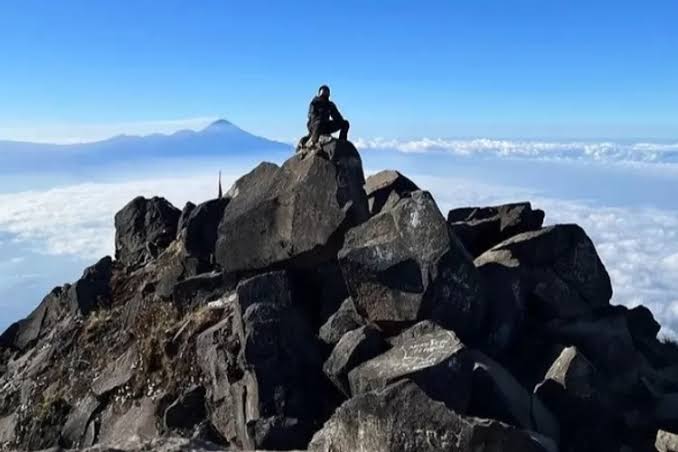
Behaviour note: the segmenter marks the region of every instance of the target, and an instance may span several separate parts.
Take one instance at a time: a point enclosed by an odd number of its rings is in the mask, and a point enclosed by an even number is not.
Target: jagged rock
[[[322,390],[320,371],[322,364],[314,335],[290,299],[290,293],[285,271],[261,275],[242,282],[226,307],[223,320],[201,334],[196,343],[199,364],[207,378],[209,411],[213,425],[230,442],[234,442],[244,448],[260,447],[272,437],[279,438],[278,448],[304,447],[311,434],[312,421],[319,416],[316,391]]]
[[[130,381],[134,374],[138,357],[137,351],[135,346],[130,346],[125,352],[114,361],[111,362],[92,383],[91,391],[99,397],[126,384]]]
[[[343,248],[338,255],[349,291],[359,313],[385,329],[397,329],[425,318],[432,318],[444,326],[452,329],[463,338],[472,334],[480,325],[484,309],[484,299],[481,291],[479,277],[467,253],[449,230],[447,225],[430,194],[426,192],[413,192],[411,197],[400,201],[396,206],[373,217],[365,223],[348,231]]]
[[[655,445],[657,452],[678,452],[678,435],[661,429],[657,432]]]
[[[334,348],[330,356],[326,361],[323,367],[324,372],[330,379],[345,395],[350,396],[350,391],[348,379],[348,373],[357,366],[362,363],[377,356],[388,348],[388,344],[383,339],[380,331],[373,326],[367,325],[348,332],[341,338]]]
[[[403,340],[401,344],[374,358],[361,364],[349,373],[350,391],[355,395],[383,388],[398,380],[409,379],[418,385],[429,397],[443,402],[452,409],[460,413],[465,413],[469,401],[473,364],[466,348],[452,331],[440,329],[416,336],[408,340]]]
[[[548,371],[544,379],[535,389],[535,394],[547,404],[556,408],[562,403],[568,403],[567,399],[562,401],[561,397],[568,397],[570,402],[581,402],[586,403],[592,400],[595,395],[596,388],[595,375],[595,367],[574,347],[566,347]],[[575,411],[570,405],[570,411]]]
[[[368,177],[365,183],[365,189],[368,199],[370,215],[375,215],[383,210],[390,209],[401,199],[408,196],[411,193],[420,189],[412,181],[397,171],[386,170],[377,173]]]
[[[177,238],[179,238],[183,230],[185,229],[187,221],[191,213],[197,206],[193,203],[189,201],[184,205],[182,210],[178,221],[177,230]]]
[[[527,390],[507,371],[500,364],[474,349],[470,354],[474,362],[472,387],[473,387],[471,403],[469,411],[472,415],[497,419],[539,433],[556,441],[559,441],[559,425],[557,420],[550,411],[546,408],[538,397]]]
[[[205,419],[207,414],[206,412],[205,399],[206,389],[202,386],[195,386],[190,388],[181,396],[168,406],[164,413],[163,420],[165,429],[172,430],[178,429],[183,430],[191,429]]]
[[[87,429],[93,414],[99,408],[100,402],[94,397],[89,395],[77,403],[69,414],[67,419],[61,432],[61,437],[66,447],[78,447],[82,446],[82,441],[86,434]]]
[[[235,187],[229,191],[233,198],[226,208],[220,225],[216,247],[216,260],[226,272],[243,272],[269,268],[287,263],[293,266],[312,267],[331,259],[340,247],[344,231],[368,218],[367,203],[363,188],[364,180],[359,154],[349,142],[337,142],[323,151],[329,158],[316,153],[308,156],[296,155],[285,162],[281,168],[275,169],[270,165],[260,166],[236,183]]]
[[[189,277],[175,284],[172,293],[172,298],[176,306],[185,313],[199,305],[204,305],[220,298],[225,294],[235,289],[235,285],[236,281],[228,275],[217,271],[204,273]]]
[[[134,267],[142,265],[158,256],[176,237],[178,222],[181,212],[163,198],[155,197],[148,199],[140,196],[134,199],[115,214],[115,258],[127,266]]]
[[[533,210],[528,202],[486,207],[469,207],[450,210],[448,214],[448,222],[459,239],[472,256],[478,256],[495,245],[517,234],[541,229],[544,218],[544,211],[537,209]]]
[[[212,262],[217,236],[217,230],[223,216],[223,212],[229,201],[228,197],[206,201],[193,209],[185,223],[185,228],[182,234],[185,248],[189,255],[197,257],[206,262]]]
[[[155,415],[156,409],[156,403],[150,398],[144,398],[140,400],[132,402],[128,409],[120,415],[116,414],[111,405],[105,413],[102,421],[99,442],[101,444],[123,449],[133,447],[140,442],[152,440],[158,436],[158,432]]]
[[[310,452],[351,452],[361,450],[376,452],[435,452],[439,451],[462,452],[484,451],[491,452],[519,451],[524,452],[542,452],[546,451],[531,434],[495,421],[462,417],[441,403],[431,399],[415,384],[406,380],[379,390],[359,395],[344,403],[314,436],[309,447]]]
[[[320,339],[327,344],[334,345],[347,333],[365,324],[364,319],[357,313],[353,301],[350,297],[345,299],[336,312],[330,316],[326,323],[320,328],[319,335]]]
[[[112,275],[112,261],[111,257],[107,256],[100,260],[94,265],[85,270],[81,279],[71,285],[67,293],[69,307],[70,313],[86,315],[100,307],[110,306],[111,290],[110,283]]]
[[[67,293],[70,286],[67,285],[63,287],[56,287],[46,296],[35,310],[27,317],[11,325],[0,337],[0,345],[10,348],[24,350],[32,346],[38,339],[46,334],[52,326],[56,324],[59,320],[67,311],[67,304],[65,293]]]
[[[612,294],[612,290],[608,274],[598,256],[593,244],[584,231],[578,225],[556,225],[536,231],[521,233],[497,245],[477,258],[474,263],[482,271],[483,266],[495,264],[519,270],[522,284],[532,300],[531,310],[534,314],[544,318],[566,318],[585,314],[596,308],[607,306]]]
[[[393,336],[388,339],[389,344],[393,347],[397,347],[416,340],[423,336],[430,334],[435,334],[446,331],[441,326],[434,322],[429,320],[424,320],[403,331],[396,336]]]
[[[18,417],[15,412],[6,416],[0,418],[0,447],[3,447],[11,445],[15,442],[16,438],[16,433],[18,421]]]

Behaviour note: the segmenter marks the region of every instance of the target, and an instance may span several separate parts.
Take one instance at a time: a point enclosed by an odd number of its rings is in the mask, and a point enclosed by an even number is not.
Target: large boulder
[[[56,323],[68,313],[68,299],[67,294],[71,286],[55,287],[42,301],[34,311],[29,314],[26,318],[12,324],[0,336],[0,345],[12,349],[24,350],[34,345],[41,337],[45,336]]]
[[[232,198],[225,210],[219,229],[216,247],[216,260],[226,272],[247,272],[279,266],[285,263],[295,267],[313,267],[334,257],[341,244],[344,232],[368,218],[367,203],[363,187],[364,179],[360,158],[353,145],[345,141],[334,141],[323,146],[322,151],[295,155],[278,168],[270,164],[261,165],[236,183],[229,193]]]
[[[206,397],[211,423],[228,441],[246,449],[263,448],[302,448],[309,440],[315,420],[322,414],[322,399],[317,393],[324,390],[321,359],[317,340],[291,299],[289,285],[284,272],[272,272],[241,282],[232,297],[227,300],[223,320],[201,333],[195,342],[198,362],[206,378],[207,390]]]
[[[525,388],[505,369],[501,365],[477,350],[472,350],[470,354],[474,364],[472,386],[472,397],[469,411],[472,415],[497,419],[542,434],[558,442],[560,429],[558,421],[540,399]]]
[[[373,326],[367,325],[358,328],[345,334],[336,345],[323,367],[324,372],[330,379],[345,395],[350,396],[348,377],[349,372],[357,366],[366,361],[375,357],[383,352],[388,348],[388,344],[384,340],[380,331]]]
[[[149,199],[139,196],[132,200],[115,215],[115,258],[127,266],[134,267],[143,265],[156,257],[169,246],[176,236],[178,223],[181,212],[164,198],[156,197]]]
[[[596,308],[607,306],[612,295],[612,290],[609,276],[599,257],[591,240],[579,226],[571,224],[549,226],[537,231],[521,233],[499,244],[476,258],[475,263],[482,274],[484,267],[498,265],[519,270],[522,287],[529,295],[532,305],[530,309],[534,316],[545,319],[573,317],[587,313]]]
[[[484,308],[484,298],[481,290],[479,277],[468,254],[450,231],[442,215],[429,193],[419,191],[400,201],[394,207],[375,216],[365,223],[350,230],[338,256],[350,294],[359,313],[386,330],[400,329],[422,319],[431,318],[465,338],[474,333],[481,324]]]
[[[70,313],[86,315],[99,308],[109,306],[111,302],[111,292],[112,260],[108,255],[100,260],[94,265],[85,270],[80,280],[71,285],[67,294]]]
[[[477,451],[492,452],[518,451],[525,452],[544,452],[548,450],[540,444],[535,435],[496,421],[461,416],[441,403],[431,399],[416,385],[406,380],[379,390],[359,395],[344,403],[314,436],[309,447],[310,452],[350,452],[359,451],[382,452],[435,452],[439,451],[460,452],[473,452]]]
[[[183,240],[186,251],[190,255],[198,258],[206,262],[212,262],[217,238],[217,230],[223,216],[223,212],[229,201],[229,198],[220,198],[207,201],[195,207],[190,213],[183,226],[183,230],[180,234]]]
[[[655,445],[657,452],[678,452],[678,435],[661,429],[657,432]]]
[[[544,212],[538,209],[532,210],[530,202],[525,202],[487,207],[469,207],[450,210],[448,214],[448,222],[459,239],[473,256],[478,256],[495,245],[519,233],[541,229],[544,218]]]
[[[189,217],[192,212],[197,206],[192,202],[188,201],[184,206],[182,210],[178,221],[177,230],[177,237],[179,237],[181,233],[185,228]]]
[[[365,185],[365,189],[368,199],[370,215],[375,215],[383,210],[391,208],[401,199],[408,196],[411,193],[420,189],[412,181],[397,171],[389,170],[385,170],[372,175],[367,178]]]
[[[319,331],[319,336],[322,341],[329,345],[334,345],[347,333],[352,330],[356,329],[365,324],[364,319],[357,313],[352,299],[348,296],[342,303],[335,313],[331,315],[328,319],[322,326]]]
[[[349,380],[352,394],[359,394],[383,388],[396,381],[406,379],[413,380],[429,397],[443,402],[452,409],[463,414],[466,411],[470,395],[473,364],[469,356],[468,350],[451,330],[435,329],[427,333],[411,335],[407,333],[407,339],[399,340],[397,345],[386,352],[358,366],[349,373]]]

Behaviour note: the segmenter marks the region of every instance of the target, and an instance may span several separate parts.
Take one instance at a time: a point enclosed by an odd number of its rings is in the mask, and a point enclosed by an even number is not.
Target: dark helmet
[[[321,85],[318,90],[318,94],[320,94],[324,91],[330,92],[330,89],[328,85]]]

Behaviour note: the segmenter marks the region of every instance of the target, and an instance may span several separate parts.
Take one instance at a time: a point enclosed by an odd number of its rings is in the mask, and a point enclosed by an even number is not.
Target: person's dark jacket
[[[333,102],[317,96],[310,103],[308,115],[308,124],[309,129],[313,123],[314,124],[329,122],[330,120],[343,121],[344,119]]]

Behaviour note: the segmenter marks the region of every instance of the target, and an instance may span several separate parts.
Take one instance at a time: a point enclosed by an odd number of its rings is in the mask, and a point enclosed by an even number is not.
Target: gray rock
[[[137,351],[135,346],[130,346],[125,352],[114,361],[111,362],[92,383],[92,391],[96,396],[101,396],[107,393],[125,385],[130,381],[133,376],[136,369],[138,356]]]
[[[463,417],[447,408],[444,404],[431,399],[415,384],[406,380],[379,390],[359,395],[344,403],[314,436],[309,446],[310,452],[352,452],[361,450],[373,452],[435,452],[439,451],[460,452],[503,452],[507,451],[540,452],[547,450],[529,433],[496,421]]]
[[[134,267],[143,265],[158,256],[176,238],[178,222],[181,212],[163,198],[155,197],[148,199],[141,197],[137,197],[116,213],[115,218],[116,233],[115,238],[115,258],[127,266]]]
[[[482,271],[483,266],[496,265],[519,269],[522,287],[535,302],[535,315],[544,318],[567,318],[589,313],[593,309],[609,305],[612,292],[609,276],[598,256],[593,244],[586,234],[578,225],[554,225],[537,231],[519,234],[497,245],[477,258],[474,263]]]
[[[400,201],[396,206],[373,217],[365,223],[350,230],[338,256],[350,294],[359,313],[386,330],[396,330],[425,318],[431,318],[447,328],[453,329],[462,338],[469,336],[479,328],[483,316],[484,302],[478,274],[465,250],[451,233],[429,192],[413,192],[411,197]]]
[[[205,388],[201,386],[195,386],[189,389],[166,408],[163,417],[163,422],[166,430],[188,430],[197,425],[207,417],[205,401]]]
[[[94,265],[85,270],[80,280],[71,285],[67,293],[68,303],[70,312],[74,314],[81,314],[85,316],[101,307],[110,307],[111,295],[112,259],[108,255],[100,260]]]
[[[544,212],[538,209],[532,210],[530,202],[525,202],[487,207],[469,207],[450,210],[448,214],[448,222],[459,239],[472,256],[478,256],[495,245],[517,234],[540,229],[544,219]]]
[[[357,313],[353,301],[350,297],[344,300],[337,311],[331,315],[319,331],[319,336],[322,341],[330,345],[335,345],[346,333],[359,327],[365,324],[364,319]]]
[[[61,437],[66,447],[80,447],[85,436],[87,429],[93,414],[100,407],[100,402],[94,397],[89,395],[75,403],[74,409],[70,412],[61,432]]]
[[[227,275],[217,271],[213,271],[189,277],[175,284],[172,290],[172,300],[181,312],[186,312],[200,305],[204,305],[220,298],[225,294],[235,289],[235,280]]]
[[[388,348],[388,344],[383,339],[380,331],[374,327],[369,325],[360,327],[345,334],[336,345],[323,367],[324,372],[330,379],[345,395],[350,396],[350,391],[348,377],[348,373],[358,365],[368,360],[373,358],[383,352]]]
[[[657,431],[655,446],[658,452],[678,452],[678,435],[661,429]]]
[[[16,439],[16,432],[18,424],[18,417],[16,413],[13,413],[0,418],[0,447],[4,447],[8,446],[13,445]]]
[[[383,210],[391,209],[400,199],[409,196],[410,193],[420,190],[412,181],[397,171],[389,170],[385,170],[372,175],[368,177],[365,183],[365,189],[368,199],[370,215],[375,215]]]
[[[70,286],[55,287],[42,301],[34,311],[27,317],[11,325],[0,336],[0,345],[10,348],[21,350],[25,350],[34,345],[39,338],[47,334],[50,328],[54,325],[68,312],[67,307],[67,300],[65,294]]]
[[[446,330],[435,322],[428,320],[424,320],[417,323],[411,327],[403,331],[396,336],[391,337],[387,340],[392,347],[397,347],[418,339],[422,336],[430,334],[434,334]]]
[[[560,429],[558,421],[538,397],[526,389],[507,371],[498,363],[478,351],[474,350],[470,352],[474,363],[472,388],[473,386],[473,393],[469,412],[476,416],[493,418],[539,433],[558,442]]]
[[[440,329],[417,336],[358,366],[349,373],[349,381],[352,394],[360,394],[373,390],[381,389],[398,380],[409,379],[415,383],[431,398],[444,402],[449,408],[461,413],[466,412],[470,394],[473,364],[466,348],[453,332]]]
[[[195,209],[196,205],[192,202],[188,201],[184,206],[182,210],[178,221],[177,230],[177,239],[181,236],[182,231],[185,229],[187,221],[192,211]]]
[[[229,201],[228,197],[206,201],[193,209],[185,223],[184,230],[181,234],[184,245],[186,250],[190,256],[194,256],[206,262],[212,262],[214,253],[218,227],[223,215],[224,210]]]
[[[323,149],[323,153],[304,156],[298,154],[289,159],[278,169],[270,165],[261,165],[239,181],[229,192],[233,198],[226,208],[220,225],[216,247],[216,260],[226,272],[243,272],[265,269],[286,263],[299,267],[313,267],[334,257],[340,246],[344,231],[368,218],[367,203],[363,188],[364,180],[359,154],[349,142],[336,142]]]
[[[99,444],[122,449],[126,449],[133,448],[141,442],[150,441],[158,437],[159,433],[156,423],[156,404],[151,398],[144,398],[138,401],[133,401],[129,407],[119,416],[110,408],[103,416],[99,440]]]

